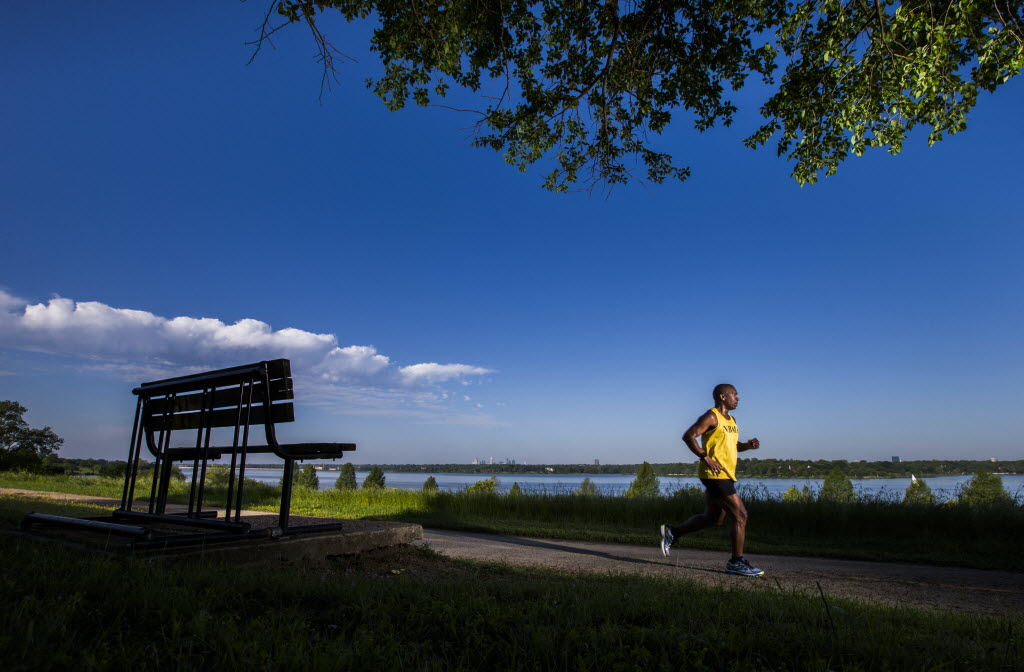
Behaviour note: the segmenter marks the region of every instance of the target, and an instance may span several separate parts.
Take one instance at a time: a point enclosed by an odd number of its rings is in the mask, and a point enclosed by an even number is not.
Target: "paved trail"
[[[885,563],[782,556],[761,555],[750,558],[767,573],[761,578],[738,577],[724,573],[727,553],[674,548],[670,557],[665,559],[656,545],[648,546],[540,539],[426,529],[421,543],[449,557],[547,567],[566,571],[639,573],[690,579],[711,585],[810,591],[818,595],[818,584],[827,596],[839,596],[926,608],[1017,616],[1024,614],[1024,572],[980,570],[897,563]]]
[[[764,577],[752,579],[725,574],[726,553],[673,548],[671,558],[664,558],[655,543],[649,546],[555,540],[425,529],[422,543],[449,557],[552,568],[565,571],[639,573],[690,579],[711,585],[807,591],[817,594],[819,584],[827,596],[841,596],[908,606],[1019,617],[1024,614],[1024,572],[965,569],[914,564],[870,562],[784,556],[759,555],[750,559],[767,572]],[[116,505],[110,498],[0,488],[0,494],[40,497]]]

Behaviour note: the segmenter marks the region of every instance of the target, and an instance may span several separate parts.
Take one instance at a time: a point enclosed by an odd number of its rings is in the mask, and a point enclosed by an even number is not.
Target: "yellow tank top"
[[[708,468],[704,461],[699,462],[698,473],[698,478],[707,479],[724,479],[735,480],[737,457],[738,428],[734,418],[727,419],[715,408],[710,409],[717,417],[717,426],[702,435],[702,447],[707,454],[720,464],[724,468],[717,475]]]

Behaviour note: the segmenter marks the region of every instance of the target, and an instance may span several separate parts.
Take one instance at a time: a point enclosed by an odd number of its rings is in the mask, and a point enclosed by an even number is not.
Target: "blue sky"
[[[965,132],[929,149],[923,133],[913,135],[898,158],[879,151],[847,162],[836,176],[801,189],[771,148],[752,152],[738,142],[756,126],[757,90],[735,96],[749,107],[731,128],[696,134],[682,118],[657,143],[694,171],[688,182],[560,196],[542,191],[543,169],[520,174],[493,152],[468,147],[465,117],[447,110],[414,108],[390,114],[361,84],[375,69],[353,30],[341,47],[361,62],[342,65],[342,81],[319,102],[320,73],[307,34],[294,29],[247,67],[262,3],[33,3],[10,7],[0,31],[0,121],[0,397],[24,403],[32,426],[51,425],[65,440],[65,457],[125,457],[137,383],[186,371],[289,355],[296,365],[297,418],[286,439],[357,442],[356,463],[461,462],[490,457],[536,463],[675,461],[685,457],[679,434],[710,404],[710,388],[724,380],[738,385],[740,435],[761,438],[760,457],[844,459],[1020,457],[1022,429],[1022,187],[1024,82],[1015,80],[994,96],[983,95]]]

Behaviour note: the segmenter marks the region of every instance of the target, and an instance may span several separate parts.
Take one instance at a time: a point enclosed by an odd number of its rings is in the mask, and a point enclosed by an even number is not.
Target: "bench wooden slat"
[[[335,450],[350,452],[356,450],[356,444],[350,443],[300,443],[298,444],[283,444],[278,447],[285,449],[289,452],[304,453],[314,453],[327,452]]]
[[[144,383],[137,388],[133,389],[133,394],[148,396],[165,394],[182,391],[193,391],[207,387],[226,387],[238,383],[241,378],[256,374],[261,375],[265,364],[269,379],[291,378],[290,362],[285,358],[248,365],[223,369],[197,374],[172,378]]]
[[[197,412],[176,414],[166,418],[161,415],[148,415],[145,419],[146,427],[154,431],[180,430],[197,429],[201,427],[235,427],[238,417],[237,409],[229,408],[205,413]],[[284,403],[271,405],[270,421],[275,424],[290,422],[294,422],[294,407],[292,403]],[[249,417],[251,426],[260,425],[266,423],[266,415],[263,405],[253,406]]]
[[[352,452],[357,449],[357,445],[352,443],[304,443],[302,444],[280,444],[276,449],[272,446],[264,445],[247,446],[245,450],[249,454],[282,453],[294,459],[309,459],[339,457],[346,452]],[[174,447],[169,449],[167,456],[172,461],[190,461],[203,456],[203,450],[193,447]],[[221,446],[212,446],[206,449],[207,458],[213,460],[219,459],[223,456],[231,454],[233,448]]]
[[[193,394],[186,394],[175,397],[172,405],[167,398],[150,399],[146,404],[147,412],[150,416],[158,416],[164,414],[166,408],[171,408],[173,413],[200,411],[204,403],[204,394],[200,392]],[[212,406],[210,400],[206,398],[205,403],[208,408],[237,407],[242,392],[238,386],[229,388],[216,390],[213,395]],[[272,401],[293,399],[292,380],[288,378],[270,381],[270,393]],[[264,399],[263,384],[253,385],[252,395],[253,403],[262,403]],[[244,395],[248,398],[248,389]]]

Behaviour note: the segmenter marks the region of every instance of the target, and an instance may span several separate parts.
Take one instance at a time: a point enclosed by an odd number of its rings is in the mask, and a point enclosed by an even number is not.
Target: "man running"
[[[732,557],[726,565],[727,573],[755,577],[763,575],[764,571],[749,564],[743,555],[745,532],[748,515],[743,503],[735,488],[736,477],[737,452],[759,448],[759,440],[754,438],[747,442],[738,442],[738,427],[730,412],[738,407],[739,397],[736,388],[730,384],[718,384],[712,393],[716,405],[700,417],[682,436],[684,443],[699,459],[698,476],[705,487],[705,512],[693,516],[681,525],[661,524],[661,551],[668,558],[673,542],[677,537],[699,531],[707,527],[723,525],[727,514],[731,520]],[[696,441],[699,436],[702,440],[702,446]]]

